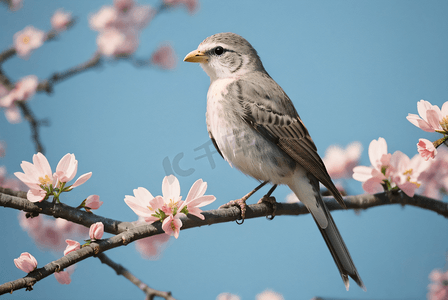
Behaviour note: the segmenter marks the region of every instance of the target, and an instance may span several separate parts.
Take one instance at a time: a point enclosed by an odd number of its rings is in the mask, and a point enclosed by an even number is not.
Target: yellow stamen
[[[413,169],[408,169],[410,170],[406,170],[403,174],[404,175],[412,175],[413,171]]]
[[[419,183],[410,181],[411,183],[417,186],[418,189],[421,185],[420,183]]]
[[[52,181],[47,174],[46,176],[45,174],[45,177],[39,177],[39,179],[38,179],[41,184],[45,186],[46,186],[52,183]]]
[[[445,116],[439,123],[444,131],[448,131],[448,116]]]
[[[22,42],[25,44],[29,43],[30,41],[30,37],[29,36],[25,36],[22,38]]]
[[[151,206],[147,206],[147,207],[150,211],[154,211],[154,210]]]

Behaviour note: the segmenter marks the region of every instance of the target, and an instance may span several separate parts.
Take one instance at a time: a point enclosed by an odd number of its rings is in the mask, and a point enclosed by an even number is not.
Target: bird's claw
[[[266,195],[264,195],[257,203],[257,204],[264,203],[270,204],[272,208],[272,213],[271,215],[267,215],[266,218],[270,220],[274,219],[277,207],[277,203],[275,197]]]
[[[244,198],[236,200],[231,200],[231,201],[225,204],[220,206],[219,208],[228,208],[236,206],[240,208],[241,214],[241,222],[235,221],[240,225],[244,223],[244,222],[246,211],[246,200],[248,199],[242,199]]]

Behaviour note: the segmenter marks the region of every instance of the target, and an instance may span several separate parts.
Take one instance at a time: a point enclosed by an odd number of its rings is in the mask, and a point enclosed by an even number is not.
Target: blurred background
[[[370,166],[367,150],[370,142],[381,137],[386,139],[390,153],[399,150],[411,157],[416,154],[418,138],[437,139],[438,135],[424,132],[405,120],[408,113],[417,114],[417,101],[424,99],[440,107],[448,98],[448,2],[403,0],[351,1],[201,1],[187,5],[174,5],[155,16],[139,34],[139,45],[134,55],[135,59],[147,59],[162,45],[169,43],[176,55],[177,67],[168,70],[155,65],[137,67],[125,59],[103,58],[101,66],[55,84],[53,94],[38,93],[27,102],[37,118],[48,120],[49,126],[40,128],[41,140],[53,170],[65,153],[74,153],[79,162],[78,175],[93,171],[92,178],[82,186],[62,196],[62,202],[76,207],[90,194],[98,194],[104,204],[95,214],[124,221],[133,221],[138,218],[122,199],[139,187],[145,187],[154,195],[160,195],[163,177],[173,172],[180,181],[183,198],[199,177],[208,183],[207,194],[215,195],[218,200],[204,209],[214,209],[230,200],[239,198],[254,188],[258,182],[234,169],[216,153],[211,160],[203,156],[206,148],[214,150],[209,142],[205,121],[206,100],[209,78],[197,64],[182,63],[183,57],[207,37],[218,32],[235,32],[246,38],[258,52],[267,71],[291,98],[323,157],[327,148],[336,144],[344,147],[357,140],[364,146],[359,164]],[[172,292],[175,299],[215,299],[220,293],[229,292],[246,299],[255,299],[255,295],[267,289],[281,293],[285,299],[310,299],[316,296],[332,299],[425,299],[428,291],[429,275],[436,268],[446,270],[448,221],[436,213],[416,208],[393,205],[378,207],[359,212],[341,211],[332,213],[367,289],[365,293],[353,283],[349,293],[344,287],[332,258],[311,216],[264,218],[246,221],[241,227],[233,222],[181,231],[179,239],[171,238],[165,246],[165,250],[151,259],[143,259],[133,244],[108,251],[107,256],[124,266],[152,288]],[[14,34],[29,25],[47,31],[51,29],[50,19],[57,9],[62,8],[76,18],[76,25],[33,52],[27,60],[16,56],[2,63],[3,72],[14,82],[28,75],[35,75],[41,80],[89,60],[97,50],[98,32],[89,28],[89,18],[106,5],[113,6],[113,1],[24,1],[20,9],[12,12],[5,3],[0,3],[0,52],[12,47]],[[7,299],[76,299],[82,297],[105,299],[144,299],[142,292],[97,259],[91,258],[78,263],[70,285],[61,285],[51,276],[37,283],[31,293],[22,290],[3,296]],[[0,282],[4,283],[25,276],[12,262],[23,252],[29,252],[37,258],[40,267],[62,256],[64,250],[50,251],[46,245],[38,245],[19,224],[19,211],[0,207],[0,224],[2,231]],[[0,116],[0,140],[7,144],[5,156],[0,161],[10,175],[21,170],[20,162],[31,161],[35,150],[28,121],[12,124],[7,121],[2,112]],[[349,195],[363,194],[361,183],[351,180],[342,181]],[[287,187],[279,187],[274,194],[278,202],[284,202],[290,192]],[[266,186],[248,201],[253,204],[270,189]],[[159,7],[161,2],[140,0],[138,4]]]

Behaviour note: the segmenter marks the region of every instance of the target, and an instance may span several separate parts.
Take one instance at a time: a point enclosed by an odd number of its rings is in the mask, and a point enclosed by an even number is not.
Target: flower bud
[[[101,239],[104,233],[104,226],[102,222],[98,222],[91,225],[89,233],[90,239],[93,240]]]
[[[37,265],[37,261],[32,255],[27,252],[25,252],[21,254],[19,258],[13,260],[17,268],[27,273],[29,273],[35,269],[36,269]]]

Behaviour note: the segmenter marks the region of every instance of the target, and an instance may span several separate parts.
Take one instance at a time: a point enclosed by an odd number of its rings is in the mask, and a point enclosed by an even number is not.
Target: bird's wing
[[[241,79],[235,82],[237,95],[236,95],[239,106],[236,111],[240,114],[244,121],[252,127],[263,136],[274,143],[304,168],[314,176],[330,191],[341,206],[346,208],[345,204],[341,195],[333,183],[328,173],[322,160],[318,154],[317,149],[307,130],[295,109],[291,101],[278,84],[267,74],[254,81],[248,81]]]

